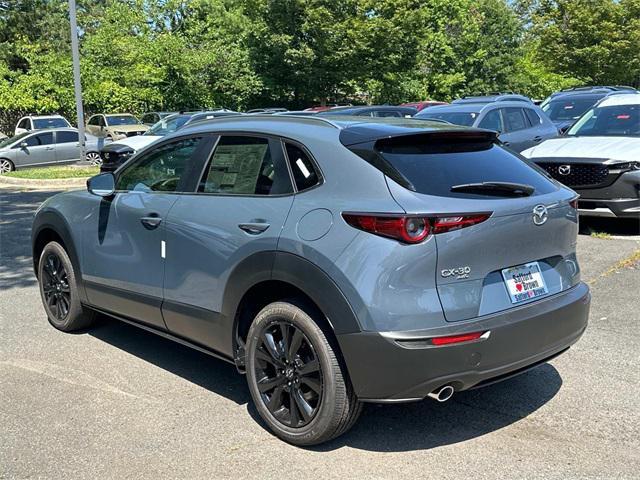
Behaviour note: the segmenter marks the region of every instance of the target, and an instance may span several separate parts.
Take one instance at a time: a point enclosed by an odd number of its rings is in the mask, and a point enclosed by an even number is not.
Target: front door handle
[[[54,150],[54,147],[46,147],[46,150]]]
[[[242,223],[238,225],[240,229],[252,235],[258,235],[262,233],[267,230],[271,224],[258,222],[259,223]]]
[[[535,142],[539,142],[543,139],[542,138],[541,136],[537,136],[533,138],[533,141]]]
[[[140,221],[142,224],[146,229],[151,230],[156,228],[161,224],[162,220],[162,218],[157,214],[151,214],[148,216],[140,218]]]

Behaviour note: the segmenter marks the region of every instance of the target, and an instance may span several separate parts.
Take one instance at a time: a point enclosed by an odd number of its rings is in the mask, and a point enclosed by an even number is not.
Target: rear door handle
[[[539,142],[543,139],[542,138],[541,136],[537,136],[533,138],[533,141],[535,142]]]
[[[258,235],[262,233],[267,230],[271,225],[267,223],[242,223],[238,225],[240,229],[252,235]]]
[[[143,217],[140,218],[140,221],[144,227],[150,230],[157,228],[161,223],[162,222],[162,218],[157,214],[150,214],[149,216]]]
[[[49,150],[54,150],[54,147],[47,147],[44,149]]]

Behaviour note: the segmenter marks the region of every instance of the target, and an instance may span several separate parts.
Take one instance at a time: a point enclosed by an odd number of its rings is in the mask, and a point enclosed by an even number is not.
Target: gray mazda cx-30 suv
[[[33,224],[33,256],[45,310],[53,326],[67,332],[88,326],[98,311],[229,361],[247,375],[249,389],[259,414],[278,437],[298,445],[314,445],[342,434],[355,422],[363,402],[401,402],[431,397],[444,402],[453,393],[504,379],[555,357],[579,339],[587,324],[590,299],[588,287],[581,282],[576,254],[577,216],[574,192],[544,175],[541,170],[497,145],[495,132],[409,119],[382,120],[347,117],[257,116],[221,118],[193,125],[167,137],[137,155],[115,172],[98,175],[88,182],[88,191],[73,191],[52,197],[39,208]]]

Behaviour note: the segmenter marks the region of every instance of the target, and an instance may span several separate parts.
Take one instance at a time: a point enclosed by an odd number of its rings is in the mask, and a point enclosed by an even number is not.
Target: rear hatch
[[[539,168],[509,151],[493,143],[493,136],[487,132],[466,131],[443,135],[439,133],[398,137],[376,141],[375,149],[392,173],[387,176],[391,194],[406,212],[432,218],[453,217],[483,213],[491,214],[485,221],[463,228],[435,234],[437,249],[436,285],[447,322],[456,322],[513,308],[549,297],[573,286],[579,282],[579,271],[575,253],[578,226],[574,192],[552,180]]]

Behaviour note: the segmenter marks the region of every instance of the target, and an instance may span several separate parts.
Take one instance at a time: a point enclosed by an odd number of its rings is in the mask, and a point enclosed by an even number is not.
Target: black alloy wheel
[[[71,305],[71,296],[68,276],[65,267],[56,253],[49,252],[44,260],[43,273],[44,275],[42,281],[44,298],[50,312],[54,315],[56,320],[63,322],[69,313]]]
[[[361,406],[338,358],[337,345],[326,337],[332,334],[330,325],[323,325],[322,314],[313,306],[298,298],[290,298],[268,304],[259,311],[251,324],[247,335],[245,355],[248,386],[255,406],[261,418],[275,435],[292,444],[302,446],[317,445],[343,434],[355,423],[361,411]]]
[[[49,322],[57,329],[67,332],[79,330],[88,327],[93,323],[95,312],[84,307],[81,302],[73,265],[66,250],[57,241],[50,241],[43,249],[39,257],[38,266],[38,280],[41,297]]]
[[[264,404],[275,419],[287,426],[295,428],[303,427],[312,421],[321,405],[323,388],[321,367],[316,353],[311,342],[301,330],[294,325],[285,321],[278,321],[270,324],[261,332],[256,350],[256,360],[254,368],[258,391]]]

